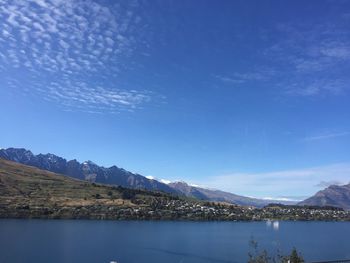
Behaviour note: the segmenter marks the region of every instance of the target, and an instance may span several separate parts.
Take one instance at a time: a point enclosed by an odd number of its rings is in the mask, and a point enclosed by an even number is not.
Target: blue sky
[[[36,153],[51,152],[69,159],[90,160],[105,166],[116,165],[141,174],[167,180],[182,180],[199,185],[251,196],[299,199],[310,195],[331,183],[348,183],[350,173],[350,96],[349,91],[350,71],[350,4],[346,1],[134,1],[51,0],[9,1],[0,0],[0,59],[1,147],[25,147]]]

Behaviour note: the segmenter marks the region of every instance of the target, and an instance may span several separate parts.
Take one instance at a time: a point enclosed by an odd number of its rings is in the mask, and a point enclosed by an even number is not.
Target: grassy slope
[[[161,193],[138,190],[133,190],[120,187],[116,187],[105,185],[94,184],[53,173],[13,162],[0,159],[0,217],[38,217],[61,218],[106,218],[104,217],[119,218],[116,210],[139,207],[148,207],[154,202],[160,202],[164,200],[178,199],[169,195]]]
[[[44,203],[51,204],[58,203],[62,205],[110,202],[110,195],[114,196],[118,200],[121,196],[121,194],[116,187],[101,186],[78,180],[39,169],[0,159],[0,204],[10,204],[14,201],[18,204]],[[97,193],[102,198],[95,199]]]

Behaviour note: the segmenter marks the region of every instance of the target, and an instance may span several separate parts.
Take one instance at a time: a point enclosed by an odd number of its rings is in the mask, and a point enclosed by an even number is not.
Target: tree
[[[124,189],[122,193],[122,199],[130,199],[128,200],[135,198],[135,192],[127,189]]]
[[[289,257],[288,255],[284,262],[295,263],[303,263],[305,262],[302,256],[297,252],[296,248],[293,248],[292,252],[291,253]]]
[[[296,248],[293,248],[290,255],[280,255],[278,252],[278,255],[274,257],[269,256],[267,251],[265,249],[261,252],[259,251],[258,246],[258,242],[256,241],[252,238],[249,243],[251,251],[248,254],[248,263],[303,263],[305,262],[302,256],[297,252]]]

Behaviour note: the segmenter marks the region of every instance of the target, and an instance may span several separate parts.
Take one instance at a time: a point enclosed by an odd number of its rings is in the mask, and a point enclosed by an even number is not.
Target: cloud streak
[[[336,96],[349,91],[350,78],[346,73],[350,68],[350,38],[347,33],[348,16],[339,16],[326,19],[325,21],[314,22],[308,22],[292,21],[288,23],[281,23],[271,28],[265,28],[265,32],[261,35],[259,39],[266,47],[250,51],[254,55],[247,54],[246,62],[250,58],[250,65],[246,71],[240,69],[232,72],[218,73],[214,75],[215,79],[220,81],[225,84],[235,86],[248,84],[252,87],[268,84],[268,88],[274,88],[276,92],[285,96],[304,97],[325,97],[329,95]],[[256,69],[256,64],[260,65]]]
[[[265,51],[265,55],[272,58],[272,61],[279,63],[287,72],[282,72],[283,78],[279,86],[287,95],[309,97],[331,95],[339,95],[348,90],[349,78],[341,72],[345,68],[349,68],[350,49],[348,47],[350,43],[350,38],[344,38],[344,35],[347,30],[341,17],[329,23],[301,23],[297,22],[286,24],[280,24],[277,28],[278,33],[284,35],[284,40],[276,43]]]
[[[350,135],[350,132],[339,132],[337,133],[330,133],[314,136],[304,138],[304,141],[315,141],[328,139],[340,137],[346,136]]]
[[[249,72],[245,72],[243,73],[237,72],[227,75],[214,75],[215,78],[223,82],[235,84],[243,84],[249,82],[263,82],[270,79],[275,73],[275,71],[271,69],[257,69],[257,70]]]

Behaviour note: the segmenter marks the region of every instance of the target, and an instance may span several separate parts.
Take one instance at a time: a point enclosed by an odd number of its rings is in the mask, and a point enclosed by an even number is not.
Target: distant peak
[[[184,181],[175,181],[170,184],[182,185],[187,186],[191,186],[189,184]]]
[[[29,155],[33,155],[33,153],[31,151],[24,148],[15,148],[9,147],[11,148],[3,149],[3,151],[7,152],[16,153]]]
[[[5,150],[14,151],[27,152],[31,152],[31,151],[24,148],[15,148],[11,147],[9,148],[8,148]]]

